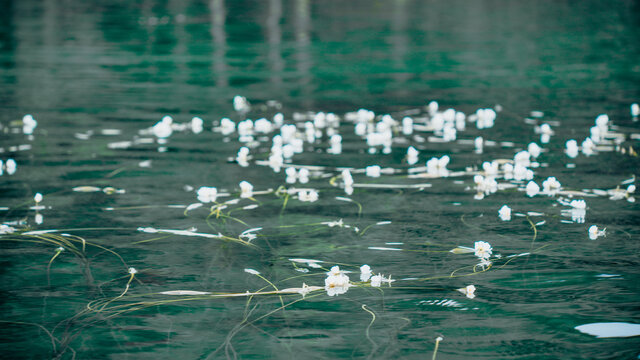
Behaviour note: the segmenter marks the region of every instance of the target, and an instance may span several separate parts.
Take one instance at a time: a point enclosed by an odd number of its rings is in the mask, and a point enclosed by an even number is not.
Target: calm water
[[[440,335],[437,359],[639,358],[640,337],[597,338],[574,329],[579,325],[602,322],[640,323],[639,208],[628,193],[618,200],[592,189],[625,189],[636,182],[640,161],[627,150],[638,147],[640,123],[630,116],[629,105],[640,100],[640,5],[633,1],[308,1],[61,1],[0,0],[0,160],[16,159],[16,173],[0,176],[0,220],[18,230],[1,236],[1,358],[155,359],[274,358],[430,358]],[[334,112],[341,120],[334,130],[342,136],[342,154],[328,154],[328,132],[293,157],[291,164],[313,165],[309,184],[287,184],[284,173],[265,166],[277,130],[255,138],[247,168],[233,161],[242,144],[236,132],[225,136],[217,128],[222,117],[237,121],[284,114],[284,123],[298,123],[303,137],[306,112]],[[522,190],[527,182],[496,178],[498,183],[515,185],[477,199],[474,178],[484,161],[509,159],[535,141],[544,149],[533,169],[538,186],[550,175],[562,182],[562,194],[527,197]],[[226,294],[274,290],[266,281],[243,270],[253,268],[279,289],[324,285],[325,272],[337,263],[355,283],[362,263],[397,281],[377,288],[364,284],[333,297],[318,289],[303,298],[298,294],[223,297],[159,294],[166,291],[185,290]],[[415,117],[416,132],[405,136],[397,127],[390,154],[371,154],[346,114],[362,107],[401,121],[406,114]],[[479,130],[470,117],[455,141],[441,143],[424,125],[433,123],[425,107],[431,100],[469,115],[481,108],[500,108],[493,127]],[[217,186],[219,203],[239,198],[239,181],[250,181],[257,193],[282,186],[317,189],[319,200],[304,203],[295,196],[258,193],[210,216],[211,203],[185,212],[200,186]],[[625,153],[603,146],[593,155],[570,158],[562,151],[570,138],[581,144],[601,113],[606,113]],[[164,145],[146,131],[166,115],[183,124],[198,116],[205,120],[203,133],[176,130]],[[406,171],[448,154],[450,177],[411,178]],[[139,231],[140,226],[237,237],[245,230],[260,227],[250,245],[222,238]],[[483,272],[475,255],[448,252],[458,246],[471,247],[484,240],[493,246],[492,266]],[[558,198],[586,199],[585,222],[571,220]],[[364,176],[363,168],[374,164],[398,170],[377,178]],[[233,95],[245,95],[253,107],[246,115],[233,110]],[[345,194],[341,169],[350,167],[356,184],[353,194]],[[32,136],[23,134],[21,118],[30,113],[38,122]],[[534,129],[549,122],[554,133],[545,145]],[[406,156],[409,145],[421,151],[417,165],[407,165]],[[319,259],[324,270],[292,262],[291,258]],[[497,212],[505,203],[514,210],[511,221],[501,221]],[[594,223],[607,234],[590,241],[587,230]],[[477,289],[473,300],[455,290],[473,284]],[[43,209],[31,209],[37,192],[44,194]],[[474,138],[485,138],[484,152],[474,152]],[[31,236],[23,232],[54,229],[58,232]],[[100,191],[73,191],[80,186],[98,187]],[[105,187],[125,190],[118,194],[101,191]],[[321,224],[341,220],[350,227]]]

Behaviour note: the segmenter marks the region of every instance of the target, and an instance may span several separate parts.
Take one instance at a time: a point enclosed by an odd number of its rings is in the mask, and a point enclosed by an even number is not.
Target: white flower
[[[578,156],[579,150],[578,145],[576,140],[572,139],[571,139],[567,141],[565,145],[566,147],[565,151],[567,155],[571,158],[574,158]]]
[[[526,194],[530,197],[532,197],[538,194],[540,190],[540,187],[533,181],[531,181],[527,184],[526,189]]]
[[[243,198],[249,198],[253,196],[253,185],[246,181],[243,181],[239,183],[239,184],[241,191],[240,197]]]
[[[57,252],[61,252],[65,250],[65,248],[61,246],[57,248],[56,249]]]
[[[34,217],[35,223],[39,225],[43,223],[44,219],[43,220],[43,215],[39,213],[36,213]]]
[[[301,168],[298,173],[298,180],[301,184],[305,184],[309,182],[309,177],[310,173],[308,169],[306,168]]]
[[[543,182],[543,192],[549,195],[550,196],[554,195],[561,189],[561,185],[559,181],[554,177],[549,177],[544,181]]]
[[[339,266],[335,266],[331,267],[330,271],[326,273],[328,277],[329,276],[339,276],[343,273],[340,269]]]
[[[366,174],[366,176],[371,177],[380,177],[381,173],[381,167],[378,165],[374,165],[370,166],[367,166],[365,170]]]
[[[248,161],[249,157],[249,152],[250,152],[249,148],[245,147],[241,147],[238,152],[236,158],[237,163],[241,166],[243,167],[247,167],[249,165]]]
[[[257,120],[256,120],[254,124],[254,128],[256,132],[265,134],[271,132],[272,130],[272,123],[265,118],[261,118]]]
[[[475,293],[476,287],[473,285],[469,285],[465,287],[456,290],[464,294],[467,298],[471,299],[475,298]]]
[[[534,142],[533,142],[528,145],[527,150],[531,156],[531,157],[536,158],[540,155],[541,152],[541,148]]]
[[[584,155],[589,156],[595,153],[596,145],[593,140],[589,137],[587,137],[582,143],[582,151]]]
[[[234,132],[235,130],[235,126],[236,126],[234,122],[228,118],[222,118],[220,122],[220,130],[223,135],[228,135]]]
[[[479,258],[483,259],[487,259],[491,256],[492,252],[492,248],[490,244],[488,242],[482,241],[478,241],[474,243],[474,249],[475,255]]]
[[[449,172],[446,166],[450,163],[450,158],[447,154],[439,158],[434,157],[426,162],[427,172],[430,175],[441,177],[447,177]]]
[[[349,170],[347,169],[346,169],[341,172],[344,183],[345,187],[352,187],[353,183],[354,183],[353,178]]]
[[[298,198],[300,201],[307,202],[314,202],[318,200],[318,193],[314,190],[304,191],[306,190],[302,190],[298,192]]]
[[[364,282],[368,281],[371,277],[372,275],[371,271],[370,266],[365,264],[360,267],[361,274],[360,275],[360,280]]]
[[[475,151],[477,153],[481,153],[483,152],[483,148],[484,142],[483,138],[479,136],[480,137],[476,137],[474,141]]]
[[[503,205],[499,210],[498,214],[499,214],[500,219],[504,221],[508,221],[511,220],[511,209],[509,206],[505,205]]]
[[[409,165],[413,165],[417,163],[418,161],[419,151],[412,146],[410,146],[407,151],[407,161]]]
[[[382,282],[383,278],[380,274],[372,276],[371,275],[370,281],[371,279],[371,283],[370,283],[372,287],[380,287]]]
[[[402,131],[404,135],[411,135],[413,132],[413,119],[410,117],[404,117],[402,120]]]
[[[6,160],[5,164],[5,168],[7,172],[8,175],[12,175],[16,172],[17,166],[17,164],[15,160],[11,158],[10,158]],[[2,175],[2,170],[1,168],[2,162],[0,159],[0,175]]]
[[[245,112],[249,111],[250,107],[250,106],[246,98],[239,95],[236,95],[233,99],[233,104],[234,110],[238,111],[239,112]]]
[[[170,116],[164,116],[161,120],[153,126],[153,132],[156,137],[163,139],[168,137],[172,134],[173,130],[172,128],[173,120]]]
[[[332,296],[341,294],[346,293],[350,285],[349,279],[347,275],[341,272],[337,266],[334,266],[328,274],[328,276],[325,280],[325,289],[328,295]]]
[[[215,187],[208,187],[202,186],[204,187],[200,187],[197,191],[197,197],[200,202],[204,203],[208,203],[215,202],[217,198],[217,188]]]
[[[529,152],[525,150],[519,151],[521,152],[516,153],[514,157],[514,161],[515,165],[521,165],[527,168],[530,164],[530,158],[531,156]]]
[[[254,275],[261,275],[259,274],[261,273],[256,270],[248,268],[247,268],[243,270],[246,271],[244,272]]]
[[[568,205],[575,209],[586,209],[586,204],[585,200],[572,200]]]
[[[41,202],[42,202],[43,198],[43,195],[40,193],[36,193],[34,197],[34,200],[36,203],[37,204]]]
[[[550,125],[546,123],[542,123],[539,128],[539,132],[544,135],[553,135],[553,130],[552,130]]]
[[[204,123],[202,119],[198,117],[193,117],[190,124],[191,125],[191,129],[193,133],[198,134],[202,132],[203,130],[203,123]]]
[[[632,117],[636,117],[640,116],[640,105],[637,103],[632,103],[630,107],[630,112]]]
[[[606,228],[602,230],[598,230],[600,229],[595,225],[591,225],[588,230],[589,238],[592,240],[594,240],[601,236],[606,236]]]
[[[136,274],[138,271],[133,267],[129,267],[128,269],[128,273],[132,275]]]
[[[37,122],[33,117],[32,115],[28,114],[24,116],[22,120],[23,124],[23,133],[26,135],[31,135],[36,127],[37,127]]]

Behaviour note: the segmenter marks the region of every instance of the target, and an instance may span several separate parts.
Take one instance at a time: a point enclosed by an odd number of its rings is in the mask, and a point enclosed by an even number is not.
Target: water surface
[[[629,105],[640,100],[640,9],[636,2],[392,1],[99,1],[0,1],[0,160],[16,159],[17,172],[0,177],[1,221],[23,231],[55,229],[69,236],[44,240],[28,235],[2,234],[2,270],[1,351],[5,358],[299,358],[430,358],[439,335],[438,359],[637,358],[639,337],[599,338],[575,330],[576,325],[607,322],[638,323],[638,203],[606,196],[588,196],[584,224],[564,215],[557,195],[529,197],[514,187],[477,199],[473,175],[485,160],[508,159],[534,141],[543,147],[533,179],[537,184],[554,175],[566,190],[626,189],[640,166],[637,156],[629,155],[628,147],[638,148],[639,124],[629,113]],[[293,157],[292,164],[326,166],[305,185],[286,184],[284,170],[278,173],[258,161],[268,159],[274,131],[252,148],[250,166],[242,167],[233,160],[242,144],[236,133],[226,136],[214,130],[224,116],[236,122],[284,113],[285,123],[305,123],[300,114],[320,111],[337,113],[344,152],[329,155],[327,134]],[[480,108],[499,108],[494,127],[483,129],[468,121],[455,142],[436,142],[432,131],[418,131],[409,137],[396,130],[391,154],[372,153],[344,114],[364,108],[400,121],[407,114],[428,119],[426,105],[432,100],[470,115]],[[364,284],[332,298],[322,291],[301,295],[238,297],[174,296],[158,294],[176,289],[229,294],[272,289],[264,280],[243,270],[253,268],[279,288],[324,285],[325,271],[338,263],[355,282],[362,263],[398,281],[377,289]],[[239,197],[239,181],[250,181],[256,191],[304,186],[318,190],[319,200],[311,203],[268,193],[229,206],[238,221],[209,215],[210,203],[186,213],[184,207],[197,201],[195,191],[202,186],[216,186],[223,202]],[[563,151],[567,139],[584,140],[598,115],[607,113],[625,151],[604,151],[571,159]],[[144,132],[166,115],[183,124],[198,116],[204,120],[204,132],[176,131],[164,145]],[[138,227],[178,230],[197,228],[197,232],[235,237],[247,229],[261,227],[253,247],[225,239],[141,232]],[[468,171],[456,177],[412,179],[406,171],[447,153],[450,171]],[[473,247],[476,241],[487,241],[502,258],[482,273],[475,255],[449,253],[456,246]],[[342,189],[341,167],[351,167],[356,185],[395,184],[405,188],[356,187],[350,196]],[[374,164],[400,171],[373,179],[357,171]],[[233,110],[234,95],[247,96],[253,107],[246,115]],[[32,136],[23,134],[21,119],[31,113],[39,123]],[[545,145],[533,128],[547,121],[555,132]],[[536,213],[501,222],[497,212],[506,203],[518,214]],[[409,145],[420,150],[419,163],[410,167],[405,158]],[[72,191],[77,186],[123,189],[124,193]],[[325,270],[290,262],[290,258],[318,259]],[[38,192],[45,195],[38,225],[32,197]],[[475,284],[477,297],[469,299],[455,289]],[[590,241],[588,227],[606,228],[606,235]],[[473,151],[475,137],[491,141],[480,154]],[[80,250],[74,255],[69,246],[58,254],[56,249],[65,238]],[[341,219],[350,228],[320,224]],[[527,185],[497,177],[500,184]],[[128,267],[138,270],[132,279]],[[543,111],[541,119],[530,111]]]

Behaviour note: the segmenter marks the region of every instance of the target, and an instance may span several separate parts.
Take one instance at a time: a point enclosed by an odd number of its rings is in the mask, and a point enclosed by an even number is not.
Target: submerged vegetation
[[[228,163],[279,178],[277,183],[236,178],[237,186],[227,187],[214,183],[184,184],[177,204],[135,204],[135,189],[120,189],[99,183],[71,186],[63,192],[133,198],[131,206],[102,206],[101,211],[129,215],[161,207],[188,226],[173,229],[145,224],[129,228],[103,228],[98,218],[92,228],[47,229],[43,216],[58,209],[47,202],[52,194],[39,190],[30,201],[7,208],[0,236],[6,256],[16,259],[26,255],[40,265],[23,270],[42,274],[42,281],[29,286],[44,297],[41,320],[18,315],[1,320],[5,325],[30,327],[48,339],[53,358],[75,358],[83,333],[96,326],[111,325],[113,321],[136,313],[161,312],[182,306],[207,307],[214,301],[243,301],[243,310],[234,326],[221,325],[228,335],[199,354],[201,358],[238,357],[235,340],[243,330],[274,338],[290,349],[294,323],[302,317],[291,309],[314,309],[317,303],[330,300],[352,302],[365,319],[359,331],[368,344],[354,344],[353,353],[374,358],[384,348],[370,333],[388,310],[384,300],[395,292],[428,292],[434,289],[451,293],[447,299],[424,300],[414,306],[437,305],[468,311],[484,294],[484,288],[475,282],[487,273],[527,265],[531,258],[560,250],[558,244],[538,241],[540,230],[549,221],[580,229],[588,242],[615,233],[607,224],[586,224],[590,199],[635,202],[635,176],[596,188],[582,188],[576,179],[548,173],[550,162],[563,163],[564,169],[576,168],[578,161],[605,153],[637,158],[635,143],[640,135],[617,126],[605,114],[596,116],[594,126],[583,131],[581,145],[574,139],[563,139],[564,149],[547,146],[561,124],[546,120],[541,112],[533,112],[523,120],[539,141],[527,143],[491,140],[491,131],[505,111],[499,105],[467,114],[451,109],[442,110],[435,101],[422,108],[380,115],[365,109],[340,115],[321,112],[282,114],[279,102],[252,105],[246,98],[235,96],[233,116],[213,121],[209,127],[199,116],[180,124],[168,116],[131,137],[108,143],[107,148],[123,152],[136,147],[152,147],[165,157],[172,157],[174,138],[182,136],[212,136],[214,143],[238,141],[238,152],[227,154]],[[466,234],[462,239],[419,235],[409,241],[393,238],[394,232],[376,235],[396,221],[367,215],[376,192],[396,192],[401,202],[420,195],[429,201],[427,191],[446,191],[452,189],[478,204],[474,212],[491,214],[493,221],[464,214],[458,219]],[[222,259],[237,257],[242,266],[231,266],[232,279],[240,279],[216,288],[183,286],[178,281],[155,281],[158,264],[140,263],[140,253],[161,251],[165,242],[181,242],[180,247],[200,247],[213,242]],[[385,268],[385,256],[395,253],[411,254],[439,264],[431,273],[408,265],[399,273]],[[38,135],[37,120],[28,115],[6,128],[31,140]],[[486,226],[514,227],[514,238],[526,240],[496,243],[484,235]],[[342,155],[361,157],[368,153],[390,161],[359,167],[339,163]],[[435,355],[446,346],[447,334],[437,335],[417,352]],[[4,177],[20,172],[20,162],[10,158],[0,163]],[[531,198],[545,208],[543,212],[531,210],[519,200]],[[366,264],[349,261],[352,252],[371,254]],[[500,193],[506,204],[482,206],[483,201]],[[280,319],[276,330],[260,326],[271,316]],[[477,156],[467,163],[457,160],[462,151]],[[151,158],[137,162],[139,168],[153,168]],[[93,133],[76,133],[76,139],[89,140]],[[111,242],[109,235],[125,236],[127,241]],[[110,136],[123,136],[119,130],[102,130]],[[509,230],[502,230],[495,237],[509,237]],[[638,117],[637,104],[631,105],[632,116]],[[295,249],[287,245],[294,242],[305,243]],[[63,295],[67,288],[76,290],[69,296]],[[412,326],[409,319],[397,329]],[[309,160],[306,154],[323,154]],[[447,205],[460,207],[459,199]],[[277,269],[263,271],[258,265]],[[363,297],[348,296],[362,291]],[[465,136],[470,127],[474,135]],[[120,172],[116,168],[107,178]]]

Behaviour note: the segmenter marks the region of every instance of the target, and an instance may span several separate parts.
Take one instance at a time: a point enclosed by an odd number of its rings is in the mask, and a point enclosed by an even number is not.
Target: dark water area
[[[637,185],[640,123],[630,112],[631,104],[640,102],[640,8],[638,1],[352,1],[264,0],[156,1],[0,0],[0,263],[0,359],[122,359],[313,358],[429,359],[435,354],[438,359],[634,359],[639,357],[640,212],[631,186]],[[303,147],[276,172],[270,165],[276,134],[286,134],[276,115],[282,113],[284,124],[295,124]],[[533,141],[543,149],[526,167],[533,178],[514,179],[504,166]],[[325,291],[325,273],[338,264],[352,284],[343,295]],[[608,325],[601,337],[579,331],[578,326],[596,323],[625,323],[632,329],[623,336],[611,334],[620,325]],[[240,121],[265,117],[273,128],[241,137]],[[451,108],[463,114],[462,120],[442,120],[458,129],[453,141],[436,125]],[[392,145],[368,145],[357,124],[371,134],[393,134]],[[310,170],[309,182],[286,182],[286,167]],[[393,282],[358,281],[363,263]],[[430,173],[426,161],[449,155],[448,173]],[[173,117],[172,135],[163,139],[154,133],[164,115]],[[202,186],[218,188],[216,203],[205,202],[195,194]],[[480,126],[479,108],[495,110],[495,124]],[[563,185],[559,192],[545,193],[542,182],[553,176]],[[577,157],[568,156],[566,141],[574,138],[581,149]],[[489,242],[493,252],[485,257],[475,251],[479,241]],[[330,154],[331,135],[341,135],[341,152]],[[251,109],[233,109],[236,94],[247,98]],[[500,220],[498,212],[506,204],[514,211],[510,220]],[[530,180],[542,188],[534,197],[524,194]],[[300,188],[317,192],[317,201],[304,201]],[[582,199],[587,203],[582,215],[567,203]],[[371,164],[383,167],[381,177],[365,175]],[[236,159],[244,146],[250,149],[247,166]],[[239,182],[252,183],[254,195],[245,197]],[[410,145],[420,152],[414,165],[406,154]],[[221,118],[229,118],[237,126],[226,134]],[[347,190],[346,168],[354,177],[353,193]],[[586,152],[585,138],[596,139],[593,154]],[[470,285],[476,288],[475,297],[456,291]],[[401,121],[413,117],[411,132],[405,132]],[[37,119],[37,127],[29,129],[26,113]],[[600,113],[609,115],[606,125],[595,123]],[[499,170],[483,169],[483,162],[494,161]],[[192,123],[193,116],[203,119],[202,132]],[[376,117],[355,114],[360,109],[371,109]],[[543,142],[544,124],[550,125],[549,140]],[[607,231],[588,236],[591,225]],[[34,204],[36,192],[44,199]]]

